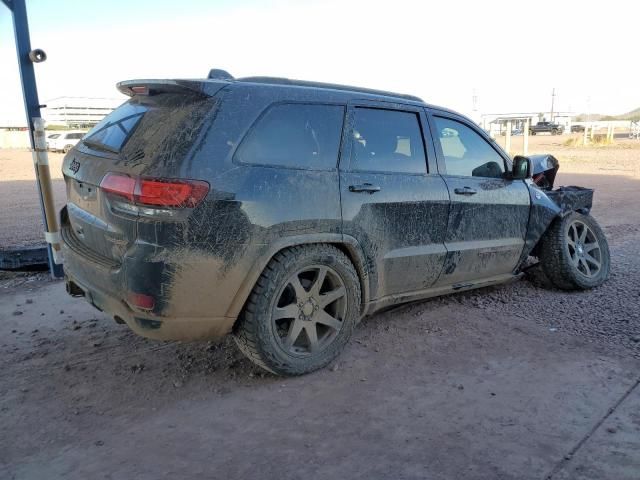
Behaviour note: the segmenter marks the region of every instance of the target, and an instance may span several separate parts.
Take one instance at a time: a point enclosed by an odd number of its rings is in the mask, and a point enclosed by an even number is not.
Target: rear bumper
[[[76,278],[65,269],[66,274],[67,292],[74,297],[82,296],[92,305],[99,310],[111,315],[119,323],[124,323],[138,335],[157,340],[178,340],[183,341],[206,340],[217,340],[228,334],[233,326],[235,319],[228,317],[213,317],[181,318],[154,315],[135,311],[128,306],[124,301],[107,293],[95,286]]]
[[[178,295],[185,289],[177,280],[184,277],[189,290],[197,291],[195,282],[186,275],[175,275],[175,265],[158,259],[159,247],[144,243],[132,245],[120,264],[95,253],[78,241],[68,227],[63,209],[62,222],[62,248],[64,256],[67,291],[73,296],[82,296],[95,307],[112,316],[121,323],[126,323],[135,333],[150,338],[161,340],[210,340],[220,338],[231,331],[236,318],[225,316],[233,296],[217,297],[211,302],[202,301],[202,295],[185,296]],[[155,303],[151,310],[140,309],[126,301],[131,293],[145,294],[153,297]]]

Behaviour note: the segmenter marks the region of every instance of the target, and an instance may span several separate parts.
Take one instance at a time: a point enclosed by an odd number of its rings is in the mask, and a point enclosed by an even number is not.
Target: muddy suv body
[[[536,254],[550,225],[574,211],[586,217],[591,205],[591,190],[564,194],[560,202],[549,184],[541,189],[531,178],[533,162],[521,158],[515,162],[469,119],[411,96],[340,86],[262,77],[238,79],[219,73],[206,80],[147,80],[123,82],[118,87],[132,98],[98,125],[65,157],[63,169],[69,199],[61,218],[68,292],[85,298],[141,335],[158,339],[215,339],[234,331],[242,350],[274,373],[302,373],[326,364],[337,354],[360,317],[392,304],[504,282],[516,277],[529,254]]]

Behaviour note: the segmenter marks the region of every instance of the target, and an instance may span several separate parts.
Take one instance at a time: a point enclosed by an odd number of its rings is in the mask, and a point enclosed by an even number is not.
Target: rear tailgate
[[[189,89],[173,81],[145,83],[141,82],[121,84],[120,89],[134,96],[92,129],[74,149],[65,157],[62,170],[65,178],[68,200],[66,213],[63,217],[63,236],[70,247],[100,263],[114,268],[120,264],[125,253],[136,240],[138,214],[115,209],[113,199],[99,187],[108,171],[133,177],[148,176],[167,178],[180,178],[182,166],[195,144],[199,133],[216,104],[209,92],[204,92],[204,88],[213,89],[206,85],[198,91],[196,81],[188,82]]]

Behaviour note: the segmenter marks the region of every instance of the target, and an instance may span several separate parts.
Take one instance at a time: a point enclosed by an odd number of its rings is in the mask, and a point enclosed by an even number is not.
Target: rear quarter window
[[[106,117],[92,129],[83,137],[83,142],[90,147],[102,148],[117,153],[121,150],[125,143],[131,135],[144,114],[147,110],[146,106],[128,102],[119,107]]]
[[[204,97],[179,93],[161,93],[148,96],[136,96],[118,108],[92,129],[82,140],[84,146],[92,150],[100,150],[118,154],[120,158],[135,158],[136,162],[174,168],[179,167],[191,151],[197,150],[205,125],[210,125],[215,117],[214,113],[218,103],[214,97]]]
[[[344,107],[337,105],[305,104],[277,104],[271,106],[258,120],[242,142],[234,156],[237,161],[248,164],[322,170],[336,168],[344,115]]]

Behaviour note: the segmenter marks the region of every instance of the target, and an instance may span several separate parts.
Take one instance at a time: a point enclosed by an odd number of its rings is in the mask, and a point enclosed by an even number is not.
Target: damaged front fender
[[[536,155],[529,157],[532,163],[533,179],[527,182],[531,203],[530,213],[524,247],[519,263],[519,268],[529,255],[535,255],[540,240],[555,219],[576,211],[586,215],[592,209],[593,189],[576,186],[562,186],[553,190],[553,185],[559,166],[557,159],[550,155]]]

